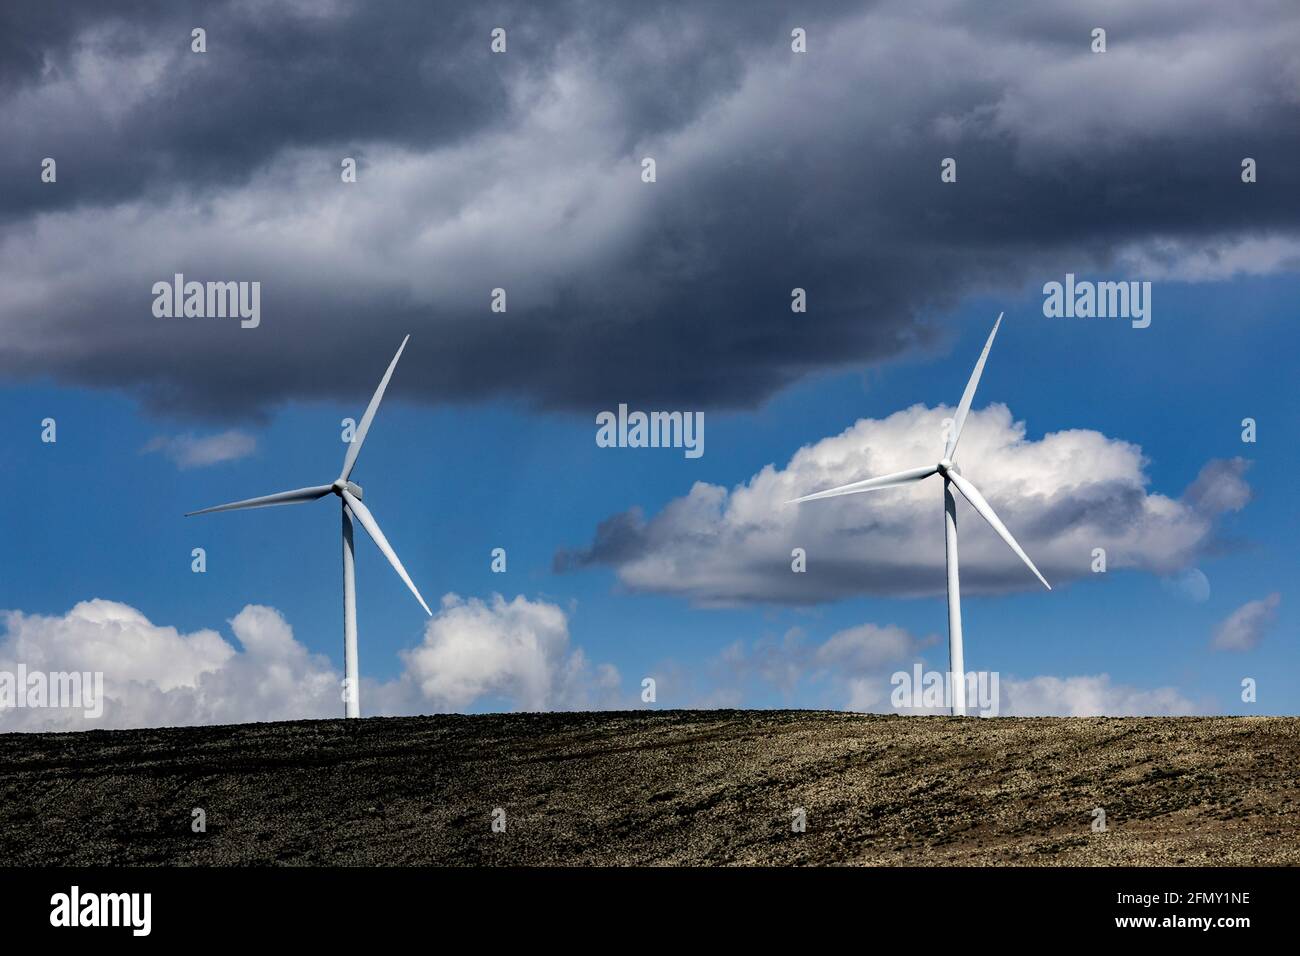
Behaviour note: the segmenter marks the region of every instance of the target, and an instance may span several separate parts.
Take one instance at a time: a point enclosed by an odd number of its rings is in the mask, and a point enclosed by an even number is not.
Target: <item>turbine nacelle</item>
[[[356,498],[363,499],[363,491],[362,487],[354,482],[340,478],[335,480],[331,486],[331,492],[341,498],[343,497],[343,492],[346,491]]]

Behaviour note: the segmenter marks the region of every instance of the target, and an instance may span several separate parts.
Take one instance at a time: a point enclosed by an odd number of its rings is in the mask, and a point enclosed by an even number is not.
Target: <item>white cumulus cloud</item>
[[[700,481],[648,520],[635,508],[604,521],[587,549],[558,553],[555,564],[562,570],[602,563],[614,567],[622,584],[633,590],[677,594],[702,604],[811,603],[861,594],[904,596],[943,594],[945,584],[941,481],[936,477],[905,487],[794,505],[789,499],[852,481],[932,464],[940,457],[944,424],[954,409],[916,405],[881,419],[862,419],[842,433],[800,448],[782,469],[769,465],[732,490]],[[1241,508],[1248,498],[1243,462],[1210,462],[1186,495],[1175,498],[1150,489],[1141,447],[1088,429],[1061,430],[1033,440],[1004,404],[994,404],[969,414],[958,456],[965,476],[974,482],[1053,585],[1090,574],[1094,548],[1105,548],[1108,569],[1136,568],[1164,575],[1185,568],[1211,540],[1217,513]],[[962,587],[967,594],[1037,589],[1041,586],[972,508],[958,499]],[[793,548],[807,551],[807,572],[791,572]]]
[[[1113,683],[1108,674],[1065,677],[1039,676],[1026,679],[1009,679],[1001,681],[1002,716],[1036,716],[1087,717],[1098,716],[1168,716],[1193,715],[1199,712],[1196,705],[1173,687],[1141,688]]]
[[[736,706],[752,692],[755,684],[764,684],[790,697],[820,700],[823,706],[857,712],[923,715],[949,713],[948,707],[894,706],[895,675],[907,675],[906,687],[913,687],[915,665],[920,664],[923,675],[946,672],[946,645],[936,634],[920,639],[899,626],[867,623],[836,632],[820,644],[810,641],[802,628],[792,628],[780,637],[766,636],[751,642],[737,641],[727,647],[713,663],[718,685],[710,691],[728,706]],[[1060,716],[1064,717],[1192,715],[1199,712],[1198,706],[1173,687],[1146,688],[1114,683],[1108,674],[1058,677],[1044,674],[1027,678],[998,673],[995,697],[988,701],[991,716]],[[973,716],[980,708],[975,695],[969,699],[969,711]],[[992,695],[995,686],[986,675],[983,690]],[[925,651],[932,650],[936,659],[926,659]]]
[[[210,628],[187,633],[151,622],[141,611],[120,602],[96,599],[80,602],[64,615],[27,614],[17,610],[0,613],[0,674],[103,673],[103,715],[87,717],[94,706],[56,707],[0,706],[0,731],[76,730],[231,723],[341,717],[341,675],[326,656],[312,653],[298,641],[283,615],[273,608],[248,604],[229,623],[234,643]],[[395,680],[380,682],[363,678],[362,705],[364,714],[412,714],[483,707],[520,710],[580,709],[619,704],[619,674],[610,664],[591,665],[581,649],[570,646],[567,616],[559,606],[518,596],[510,601],[496,594],[487,602],[447,594],[419,646],[402,654],[407,669]]]
[[[487,601],[450,594],[443,597],[440,609],[428,623],[421,646],[401,653],[406,667],[403,679],[417,689],[419,702],[435,710],[463,710],[477,700],[507,700],[513,709],[535,711],[565,709],[585,709],[614,701],[618,694],[619,674],[610,664],[592,666],[581,649],[570,647],[567,616],[559,606],[518,596],[511,601],[496,593]]]
[[[212,630],[204,629],[188,634],[150,621],[139,611],[122,603],[99,599],[81,602],[63,616],[31,615],[12,610],[3,616],[5,631],[0,640],[0,671],[16,672],[20,664],[29,672],[103,672],[103,717],[88,720],[78,708],[17,708],[0,710],[0,730],[59,730],[205,724],[336,716],[339,710],[339,679],[326,658],[311,654],[297,642],[282,615],[273,608],[249,604],[228,623],[242,651]]]

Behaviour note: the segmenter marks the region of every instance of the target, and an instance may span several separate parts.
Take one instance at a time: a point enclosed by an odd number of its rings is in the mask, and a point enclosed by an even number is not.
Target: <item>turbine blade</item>
[[[952,430],[943,455],[947,459],[952,460],[965,421],[968,415],[987,358],[1004,314],[1000,312],[992,331],[978,360],[964,392],[953,420]]]
[[[410,336],[408,334],[403,340],[380,382],[367,408],[348,448],[339,478],[345,481],[349,478],[390,379]]]
[[[953,471],[949,471],[947,476],[979,514],[983,517],[1012,550],[1021,559],[1044,586],[1050,591],[1051,587],[993,510],[991,506],[974,485],[967,479]]]
[[[184,516],[190,516],[225,511],[257,508],[300,503],[318,499],[331,492],[332,485],[323,485],[294,490],[220,505],[188,513]]]
[[[936,473],[937,467],[929,466],[864,480],[825,490],[788,501],[787,504],[870,491],[899,486],[922,480]]]
[[[388,561],[428,614],[432,616],[430,609],[407,573],[395,552],[387,540],[374,517],[365,505],[345,488],[341,493],[344,500]]]

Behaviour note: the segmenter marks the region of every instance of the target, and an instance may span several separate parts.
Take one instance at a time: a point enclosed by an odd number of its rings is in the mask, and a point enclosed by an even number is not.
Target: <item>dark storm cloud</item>
[[[104,57],[104,103],[80,98],[53,115],[25,114],[0,170],[6,183],[6,206],[22,213],[86,202],[105,203],[180,186],[213,191],[238,183],[284,148],[399,141],[428,149],[502,119],[506,111],[504,83],[510,71],[466,70],[466,57],[440,57],[438,41],[461,33],[467,39],[476,26],[464,5],[450,6],[434,25],[425,16],[415,23],[416,6],[394,6],[391,16],[353,7],[321,18],[269,3],[253,17],[249,5],[225,3],[82,4],[62,4],[64,16],[37,19],[12,6],[0,15],[0,34],[21,45],[8,51],[0,71],[4,94],[12,101],[70,80],[88,56]],[[30,172],[32,162],[48,155],[63,159],[64,178],[58,190],[46,189]],[[151,74],[123,117],[115,114],[114,94],[119,82],[136,93],[135,70]],[[190,31],[202,26],[209,35],[208,53],[198,56],[190,51]]]
[[[682,408],[750,406],[810,372],[883,360],[938,335],[936,319],[971,293],[1014,293],[1062,274],[1135,262],[1162,275],[1196,277],[1199,262],[1240,261],[1239,242],[1254,241],[1255,270],[1294,267],[1300,210],[1300,11],[1282,4],[1109,6],[1090,11],[996,10],[974,3],[821,5],[809,16],[772,3],[325,4],[54,4],[0,15],[0,372],[131,390],[153,409],[202,418],[248,418],[288,398],[361,398],[404,332],[414,333],[403,367],[403,395],[433,402],[511,396],[539,406],[589,411],[624,401]],[[153,318],[150,287],[178,271],[195,280],[261,280],[263,324],[253,331],[219,320]],[[1247,154],[1260,162],[1260,183],[1243,186],[1238,165]],[[1107,26],[1110,52],[1088,52],[1091,26]],[[359,159],[360,182],[339,183],[341,157]],[[939,159],[958,158],[958,184],[939,183]],[[809,29],[809,53],[790,53],[791,27]],[[508,29],[509,53],[489,53],[489,30]],[[809,314],[789,312],[792,287],[808,289]],[[59,160],[57,185],[38,181],[43,156]],[[189,52],[191,27],[207,29],[209,53]],[[640,183],[641,157],[658,160],[658,183]],[[489,291],[507,289],[509,312],[488,312]]]

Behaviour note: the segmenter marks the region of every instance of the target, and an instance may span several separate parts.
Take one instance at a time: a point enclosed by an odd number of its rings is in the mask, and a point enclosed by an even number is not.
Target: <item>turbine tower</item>
[[[966,689],[961,618],[956,515],[956,504],[952,488],[957,489],[1047,589],[1051,587],[976,487],[962,475],[954,460],[958,442],[991,347],[1003,317],[1000,313],[966,387],[953,420],[942,459],[935,465],[859,481],[794,499],[794,503],[896,487],[921,481],[935,474],[943,475],[949,635],[949,684],[952,689],[952,714],[959,716],[965,713]]]
[[[221,505],[189,513],[185,516],[302,503],[315,500],[332,493],[341,500],[344,611],[345,675],[345,715],[350,718],[360,717],[353,535],[353,517],[357,519],[429,616],[431,612],[368,508],[362,503],[363,489],[349,479],[384,393],[409,338],[407,334],[378,386],[348,447],[340,474],[331,484],[309,487]]]

